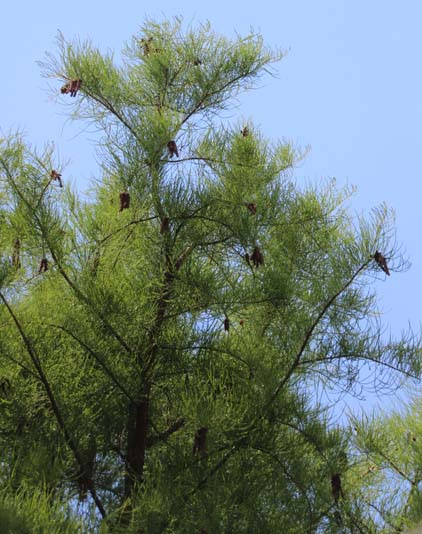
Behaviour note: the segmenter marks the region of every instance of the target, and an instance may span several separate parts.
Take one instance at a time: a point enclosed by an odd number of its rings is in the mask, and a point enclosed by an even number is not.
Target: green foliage
[[[379,519],[386,525],[397,529],[403,529],[421,521],[422,517],[421,476],[422,471],[421,458],[421,438],[422,434],[421,421],[421,399],[417,395],[408,407],[400,411],[389,414],[380,414],[367,417],[355,418],[352,422],[355,429],[354,444],[356,459],[354,476],[361,480],[361,486],[356,494],[356,499],[368,500],[372,502]]]
[[[35,485],[29,490],[21,490],[13,495],[9,492],[3,490],[0,496],[0,518],[1,532],[5,534],[79,534],[84,532],[82,524],[74,517],[71,517],[71,513],[65,514],[62,509],[62,506],[53,502],[43,491]]]
[[[232,40],[216,35],[207,24],[192,30],[175,21],[146,22],[116,63],[112,53],[103,54],[88,41],[67,42],[60,34],[57,53],[42,64],[45,75],[61,82],[83,80],[75,98],[61,95],[73,119],[91,122],[104,135],[99,144],[101,171],[86,201],[66,184],[62,190],[53,182],[51,170],[62,171],[51,145],[37,153],[16,133],[0,143],[0,446],[5,455],[0,472],[4,495],[4,516],[24,530],[35,506],[25,488],[32,489],[51,532],[66,532],[59,510],[79,510],[86,531],[109,533],[230,533],[385,532],[386,518],[398,509],[392,500],[388,511],[377,516],[370,508],[383,494],[375,487],[372,502],[362,496],[369,486],[352,459],[360,444],[351,445],[351,431],[331,424],[329,407],[318,401],[317,392],[323,386],[331,397],[362,386],[362,370],[368,362],[378,367],[383,384],[403,374],[421,376],[420,340],[411,333],[397,340],[384,340],[372,281],[383,273],[373,259],[376,249],[383,252],[393,273],[407,266],[394,244],[393,213],[383,205],[366,218],[352,218],[345,205],[353,191],[330,182],[300,187],[292,178],[292,169],[305,154],[287,141],[269,142],[252,123],[221,124],[221,112],[232,107],[239,92],[252,87],[282,54],[268,50],[256,33]],[[383,450],[382,433],[365,426],[373,451]],[[411,518],[419,519],[419,494],[413,491]],[[332,484],[338,474],[345,489],[337,499]],[[177,143],[179,156],[167,150],[170,141]],[[121,195],[130,195],[130,206],[123,204]],[[18,499],[23,511],[12,516]],[[41,260],[48,262],[48,270],[39,269]]]

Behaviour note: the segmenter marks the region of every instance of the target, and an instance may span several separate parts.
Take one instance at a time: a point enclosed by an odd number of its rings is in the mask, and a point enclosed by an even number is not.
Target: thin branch
[[[148,221],[153,220],[159,218],[156,216],[152,216],[150,217],[144,218],[131,221],[123,226],[112,232],[106,236],[98,242],[100,245],[107,241],[109,239],[114,236],[120,232],[133,225],[139,224],[139,223]]]
[[[198,490],[202,489],[213,475],[222,468],[232,455],[237,451],[239,446],[235,443],[230,449],[217,463],[203,479],[190,491],[183,496],[183,502],[189,497],[195,494]]]
[[[138,136],[134,129],[120,113],[116,110],[112,104],[103,97],[94,95],[94,94],[88,91],[84,88],[83,92],[106,109],[113,115],[130,131],[137,141],[141,144],[141,141]]]
[[[389,458],[387,456],[383,451],[379,450],[376,452],[386,461],[387,461],[390,466],[404,479],[409,482],[412,486],[414,485],[414,481],[410,478]]]
[[[60,329],[74,339],[78,343],[91,355],[104,371],[106,374],[122,393],[127,397],[129,401],[134,402],[134,400],[131,396],[127,390],[118,380],[111,371],[102,360],[98,354],[72,332],[66,328],[64,326],[50,323],[50,326]]]
[[[265,409],[276,399],[278,395],[290,378],[300,363],[300,360],[316,328],[328,310],[339,296],[343,292],[350,286],[361,272],[365,269],[372,259],[364,263],[340,289],[329,299],[318,314],[307,332],[300,348],[294,359],[292,364],[284,377],[280,382],[267,402],[264,404],[263,409]]]
[[[7,176],[11,183],[16,193],[23,202],[24,202],[31,212],[42,233],[43,238],[46,242],[53,259],[57,266],[60,273],[68,284],[79,298],[82,301],[100,318],[106,328],[119,342],[126,351],[130,354],[131,350],[122,337],[111,325],[100,311],[96,310],[86,295],[84,295],[80,289],[74,284],[67,274],[58,258],[49,243],[48,236],[45,234],[43,225],[38,216],[34,208],[21,192],[17,186],[13,177],[9,170],[2,160],[0,160],[0,164],[2,164]]]
[[[128,354],[131,354],[131,349],[122,337],[111,325],[101,312],[97,310],[86,296],[73,282],[69,277],[64,269],[61,264],[53,249],[49,247],[53,259],[57,265],[59,272],[82,302],[84,302],[98,317],[103,323],[106,328],[114,338],[118,341]]]
[[[419,377],[386,362],[372,358],[368,356],[353,356],[353,360],[359,360],[370,361],[374,363],[382,366],[394,371],[399,372],[405,375],[406,377],[414,379],[418,379]],[[327,362],[344,359],[351,359],[350,356],[345,356],[341,355],[339,356],[333,356],[315,359],[313,360],[301,360],[299,366],[311,365],[311,364]]]
[[[165,441],[174,433],[180,429],[186,424],[186,420],[182,418],[177,420],[165,431],[155,436],[152,436],[147,439],[147,447],[151,447],[161,442]]]
[[[205,93],[202,97],[190,112],[189,111],[180,124],[179,128],[189,120],[196,112],[201,110],[201,108],[206,109],[207,106],[205,104],[206,100],[217,94],[222,93],[229,87],[239,81],[246,77],[245,74],[241,74],[228,81],[220,87],[212,91]]]
[[[83,471],[85,467],[83,459],[75,443],[68,430],[48,380],[44,372],[39,358],[31,342],[24,332],[23,328],[9,304],[0,290],[0,298],[13,320],[36,370],[37,370],[39,379],[43,386],[49,399],[51,407],[67,444],[72,451],[75,459]],[[89,482],[89,490],[94,501],[102,517],[105,518],[107,514],[101,500],[98,496],[91,479]]]

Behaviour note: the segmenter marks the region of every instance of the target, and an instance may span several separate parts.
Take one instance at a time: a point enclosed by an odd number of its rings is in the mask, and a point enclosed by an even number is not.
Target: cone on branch
[[[12,256],[12,265],[16,270],[20,268],[21,267],[20,256],[20,242],[19,238],[16,238],[14,242],[14,248]]]
[[[46,258],[42,258],[41,262],[40,263],[39,270],[38,272],[40,273],[45,272],[47,271],[49,267],[48,264],[48,260]]]
[[[128,209],[130,206],[130,194],[126,191],[124,191],[119,194],[120,205],[119,208],[119,212],[123,211],[124,209]]]
[[[60,187],[62,188],[63,186],[62,179],[62,175],[56,171],[54,170],[52,170],[50,174],[52,180],[58,181]]]
[[[168,217],[164,217],[161,222],[160,228],[160,232],[162,235],[170,230],[170,220]]]
[[[386,258],[378,251],[377,250],[374,256],[374,259],[376,262],[385,273],[389,276],[390,276],[390,272],[388,267],[387,265]]]
[[[251,202],[249,203],[245,203],[245,205],[252,215],[255,215],[257,212],[257,207],[255,203]]]
[[[252,261],[255,267],[258,268],[259,266],[264,264],[264,259],[259,247],[256,246],[254,249],[252,254],[250,258]]]
[[[170,140],[167,144],[168,154],[169,152],[169,156],[171,159],[174,155],[179,158],[179,154],[177,146],[175,141],[174,140]]]
[[[80,90],[82,83],[82,79],[73,79],[68,82],[64,85],[62,86],[61,91],[62,94],[70,94],[71,97],[76,97],[77,92]]]
[[[343,494],[340,474],[336,473],[332,475],[331,479],[332,495],[335,503],[337,504],[339,500],[340,496],[343,496]]]
[[[207,427],[200,427],[196,432],[194,437],[193,454],[198,454],[203,457],[204,456],[205,456],[207,452],[206,447],[206,441],[208,429]]]

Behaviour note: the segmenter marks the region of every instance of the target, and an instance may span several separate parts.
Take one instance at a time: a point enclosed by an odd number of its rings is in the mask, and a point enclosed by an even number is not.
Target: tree
[[[304,154],[287,142],[271,143],[251,124],[223,122],[221,117],[241,91],[252,87],[283,53],[269,51],[256,33],[231,40],[215,35],[208,25],[185,30],[179,20],[162,22],[147,21],[125,50],[119,65],[88,42],[68,42],[59,35],[57,55],[49,55],[42,65],[45,75],[65,85],[54,89],[70,108],[70,117],[92,123],[103,135],[99,146],[102,171],[87,202],[71,188],[50,144],[42,153],[27,146],[19,134],[3,137],[0,148],[0,245],[3,257],[0,280],[1,448],[5,453],[1,474],[6,495],[20,495],[21,488],[35,488],[53,503],[83,516],[87,531],[169,533],[375,532],[379,525],[368,504],[354,497],[352,489],[360,484],[351,458],[350,429],[332,426],[327,409],[315,393],[321,387],[339,395],[360,385],[364,362],[373,362],[379,371],[372,384],[375,388],[400,374],[420,376],[420,342],[412,333],[400,340],[385,339],[377,315],[373,278],[384,276],[373,255],[380,250],[393,274],[406,265],[394,243],[392,213],[383,205],[368,218],[353,218],[343,205],[352,192],[331,182],[314,187],[295,184],[291,169]]]
[[[355,491],[356,497],[367,507],[371,507],[378,522],[383,524],[393,532],[403,532],[405,528],[420,522],[422,518],[422,506],[421,483],[422,473],[420,449],[422,437],[420,411],[421,413],[421,400],[417,396],[404,409],[388,414],[379,414],[371,416],[354,417],[352,421],[354,430],[353,442],[356,466],[354,476],[359,477],[360,482]]]

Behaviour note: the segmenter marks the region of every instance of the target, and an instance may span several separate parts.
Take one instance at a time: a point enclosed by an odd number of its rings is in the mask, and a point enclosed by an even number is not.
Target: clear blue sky
[[[156,17],[182,15],[186,22],[209,20],[216,31],[229,35],[248,32],[251,27],[261,32],[268,44],[291,50],[278,67],[278,78],[263,78],[262,87],[242,99],[239,115],[254,120],[268,137],[291,139],[302,146],[311,145],[312,150],[295,174],[298,180],[314,180],[335,176],[341,184],[355,184],[359,190],[351,205],[353,211],[367,210],[383,201],[395,209],[397,217],[397,237],[404,245],[412,264],[411,270],[403,274],[393,274],[388,280],[377,282],[386,322],[396,334],[410,322],[418,329],[420,324],[422,252],[421,246],[422,212],[420,208],[421,178],[422,71],[421,66],[422,36],[420,25],[422,18],[422,3],[416,0],[400,3],[389,0],[357,1],[335,0],[261,0],[254,3],[217,0],[199,3],[188,0],[144,3],[132,0],[113,2],[94,0],[75,0],[67,2],[44,0],[37,2],[3,2],[1,13],[0,52],[1,75],[0,94],[0,128],[22,127],[31,141],[41,146],[45,140],[56,140],[62,158],[72,159],[65,176],[82,185],[95,171],[96,167],[89,134],[82,132],[74,125],[64,125],[62,110],[50,100],[46,91],[47,81],[41,78],[36,60],[42,59],[45,50],[52,50],[58,28],[69,38],[73,36],[89,37],[101,47],[120,51],[122,44],[137,30],[145,15]]]

